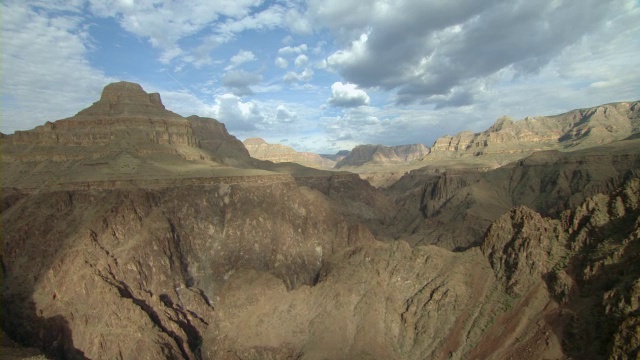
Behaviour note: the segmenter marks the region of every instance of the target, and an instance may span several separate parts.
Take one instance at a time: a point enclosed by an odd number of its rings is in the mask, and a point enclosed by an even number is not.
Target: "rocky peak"
[[[107,85],[103,90],[100,100],[96,102],[90,107],[79,112],[76,116],[113,116],[130,115],[137,116],[141,115],[150,116],[177,117],[178,115],[170,111],[166,110],[158,93],[146,93],[140,85],[132,82],[121,81]]]
[[[267,144],[267,142],[263,139],[258,137],[254,137],[252,138],[248,138],[243,141],[243,143],[246,145],[244,146],[255,145],[260,145]]]
[[[496,132],[500,131],[509,126],[514,124],[514,120],[507,116],[503,116],[496,120],[496,122],[486,131],[489,132]]]
[[[624,139],[640,131],[640,117],[638,111],[638,101],[628,103],[613,103],[591,108],[574,110],[560,115],[548,116],[529,117],[516,121],[507,116],[500,117],[495,123],[484,132],[474,133],[467,131],[461,132],[454,136],[444,136],[436,140],[432,148],[432,157],[467,157],[488,156],[502,164],[523,158],[537,151],[557,149],[580,149]]]

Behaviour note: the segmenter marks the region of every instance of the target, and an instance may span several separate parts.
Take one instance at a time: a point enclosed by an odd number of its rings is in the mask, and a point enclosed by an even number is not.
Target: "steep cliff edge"
[[[45,350],[52,358],[293,359],[343,358],[354,359],[432,359],[540,358],[631,357],[638,356],[638,257],[640,192],[638,139],[570,153],[544,152],[492,172],[421,170],[408,174],[385,194],[351,173],[322,171],[290,163],[275,163],[250,158],[242,145],[215,120],[167,115],[158,97],[128,84],[112,87],[89,114],[50,123],[33,131],[3,136],[1,224],[2,327],[16,342]],[[461,238],[457,243],[432,236],[434,230]],[[422,239],[439,239],[441,247],[429,245]],[[483,233],[469,240],[468,228]],[[457,253],[445,248],[459,246]]]
[[[243,145],[216,120],[192,116],[185,119],[165,109],[158,94],[146,94],[139,85],[123,82],[106,86],[100,100],[74,117],[2,137],[2,264],[3,276],[2,323],[7,333],[21,343],[43,349],[55,358],[214,358],[216,342],[202,343],[218,325],[213,315],[227,281],[235,272],[254,271],[272,276],[290,290],[315,284],[328,257],[346,247],[373,241],[373,235],[357,221],[372,207],[355,198],[348,203],[362,210],[348,222],[343,219],[327,194],[298,184],[293,176],[311,179],[317,176],[345,185],[361,181],[356,175],[327,173],[292,164],[281,165],[252,159]]]
[[[637,332],[640,321],[640,200],[640,179],[627,181],[610,195],[598,194],[588,199],[576,208],[563,212],[557,220],[545,218],[525,207],[514,208],[491,225],[482,244],[482,250],[489,260],[498,280],[502,282],[509,293],[517,297],[527,293],[543,280],[553,299],[560,305],[559,309],[547,312],[554,331],[564,339],[562,346],[565,354],[574,358],[635,358],[639,355],[640,339]]]
[[[1,143],[3,168],[1,176],[3,187],[38,187],[46,184],[85,181],[215,176],[218,171],[225,176],[231,173],[241,174],[243,169],[254,168],[254,162],[241,142],[229,134],[223,124],[213,119],[194,117],[184,118],[165,109],[158,94],[148,94],[137,84],[121,82],[106,86],[100,100],[71,118],[50,122],[29,131],[19,131],[10,135],[4,135]],[[248,176],[257,172],[249,171]]]
[[[640,142],[636,139],[622,141],[572,152],[546,151],[537,153],[518,161],[490,171],[462,170],[441,170],[427,167],[409,172],[384,192],[396,201],[399,208],[397,217],[398,234],[412,244],[435,244],[451,249],[462,249],[479,244],[486,230],[490,224],[513,207],[523,205],[549,216],[556,216],[565,210],[576,206],[588,197],[598,193],[609,193],[618,187],[625,179],[640,176]]]

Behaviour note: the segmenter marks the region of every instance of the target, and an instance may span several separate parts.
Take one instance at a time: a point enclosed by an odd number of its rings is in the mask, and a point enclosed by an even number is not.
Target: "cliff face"
[[[593,108],[574,110],[564,114],[553,116],[528,117],[519,121],[515,121],[507,117],[500,118],[486,131],[479,133],[465,131],[453,136],[444,136],[435,141],[429,158],[435,158],[487,156],[506,162],[527,156],[535,151],[558,149],[580,149],[624,139],[640,131],[640,102],[635,102],[607,104]]]
[[[628,140],[612,144],[571,152],[550,151],[537,153],[521,160],[490,171],[460,170],[441,171],[427,167],[410,172],[384,191],[395,200],[402,214],[399,229],[405,228],[408,236],[404,239],[413,244],[435,244],[452,249],[462,249],[479,244],[488,226],[500,216],[515,206],[524,205],[548,216],[556,216],[565,210],[576,206],[586,198],[597,193],[610,193],[627,177],[637,177],[640,166],[640,143],[636,140]]]
[[[640,268],[638,264],[638,251],[640,247],[640,180],[636,178],[626,182],[609,195],[597,194],[573,209],[563,212],[557,220],[542,217],[532,210],[522,207],[513,209],[490,226],[482,245],[482,251],[487,256],[498,279],[504,283],[508,292],[518,295],[526,294],[543,279],[553,298],[563,307],[563,312],[551,315],[557,319],[555,331],[563,335],[565,339],[563,350],[569,356],[577,358],[587,358],[595,356],[605,358],[637,358],[640,347],[640,339],[637,335],[640,288]]]
[[[107,85],[103,90],[100,100],[89,107],[79,112],[75,117],[95,117],[133,116],[137,115],[159,117],[180,118],[181,116],[165,109],[159,94],[155,93],[147,94],[139,84],[122,81],[123,82],[114,83]]]
[[[195,117],[183,118],[165,110],[158,95],[146,94],[137,84],[119,83],[107,86],[100,100],[74,117],[49,123],[30,131],[2,137],[2,212],[3,328],[22,344],[37,347],[58,358],[216,358],[226,356],[215,330],[220,326],[214,309],[225,301],[225,290],[233,274],[252,271],[273,277],[288,290],[314,285],[329,257],[347,247],[374,241],[368,229],[357,222],[377,214],[370,199],[346,193],[340,189],[358,189],[362,182],[356,175],[327,173],[298,166],[279,166],[250,158],[242,143],[227,133],[224,125],[212,119]],[[302,177],[312,185],[315,175],[332,184],[333,191],[324,193],[298,184],[291,174]],[[330,198],[341,192],[342,208],[355,207],[359,211],[345,222]]]
[[[71,118],[50,122],[29,131],[20,131],[3,137],[1,146],[3,163],[2,182],[4,187],[21,186],[37,187],[50,182],[65,183],[76,181],[85,181],[210,176],[222,169],[253,167],[253,161],[241,142],[229,134],[223,124],[213,119],[196,117],[183,118],[165,109],[158,94],[146,94],[138,84],[122,82],[108,85],[103,92],[101,100]]]
[[[253,270],[272,275],[290,289],[316,283],[323,261],[342,248],[373,239],[368,231],[351,226],[335,216],[324,198],[308,190],[300,191],[293,179],[265,184],[246,183],[174,186],[158,189],[125,189],[54,191],[25,195],[2,212],[4,237],[3,264],[6,272],[3,311],[4,328],[12,330],[12,335],[34,346],[43,346],[51,353],[68,353],[78,348],[88,357],[156,358],[169,356],[194,358],[214,350],[201,347],[202,340],[211,329],[215,309],[224,298],[225,281],[236,272]],[[74,335],[66,340],[74,343],[56,343],[57,326]],[[57,318],[66,320],[49,327]]]
[[[589,356],[633,358],[638,355],[639,238],[640,183],[638,179],[640,139],[569,153],[545,152],[490,172],[423,170],[411,172],[384,194],[353,174],[310,169],[291,163],[273,163],[250,158],[243,146],[212,119],[131,115],[132,109],[153,106],[161,113],[159,97],[142,95],[136,86],[120,85],[102,95],[115,112],[61,120],[28,132],[3,137],[0,268],[3,288],[0,320],[4,331],[22,345],[42,349],[52,358],[221,359],[312,359],[316,358],[383,359],[585,358]],[[394,151],[394,155],[409,157],[413,149]]]
[[[242,142],[252,157],[262,160],[271,161],[275,163],[291,162],[314,168],[327,169],[333,168],[336,162],[316,154],[307,152],[298,152],[291,147],[280,144],[269,144],[261,138],[249,138]]]
[[[358,145],[346,156],[337,163],[335,167],[337,168],[362,166],[367,164],[376,165],[380,165],[407,164],[413,161],[421,159],[429,153],[429,148],[422,144],[412,144],[408,145],[392,146],[390,147],[382,145]]]

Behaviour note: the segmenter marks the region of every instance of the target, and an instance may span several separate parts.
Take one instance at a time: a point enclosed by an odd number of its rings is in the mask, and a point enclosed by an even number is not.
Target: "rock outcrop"
[[[243,141],[244,146],[246,147],[252,157],[262,160],[271,161],[275,163],[291,162],[314,168],[327,169],[333,168],[336,162],[325,158],[318,154],[307,152],[299,152],[291,147],[280,144],[270,144],[260,138],[248,138]]]
[[[171,117],[182,118],[179,115],[165,109],[165,108],[158,93],[146,93],[139,84],[122,81],[123,82],[114,83],[107,85],[103,90],[100,100],[89,107],[79,112],[75,117],[134,116],[139,116],[171,118]]]
[[[351,152],[348,150],[341,150],[334,154],[320,154],[322,157],[333,161],[336,162],[338,162],[348,155]]]
[[[627,181],[610,195],[596,194],[574,209],[563,212],[557,220],[542,217],[533,211],[523,207],[515,208],[491,225],[482,245],[482,251],[488,258],[497,277],[512,295],[520,296],[528,292],[543,279],[546,283],[552,297],[562,306],[564,313],[556,323],[555,331],[563,335],[565,340],[563,344],[565,354],[575,358],[635,358],[639,355],[640,339],[637,335],[640,305],[640,269],[638,265],[640,245],[640,179],[635,178]]]
[[[445,172],[428,168],[408,174],[385,194],[351,173],[310,169],[294,163],[274,163],[251,158],[243,145],[214,120],[194,117],[184,118],[165,113],[159,98],[127,83],[108,87],[91,111],[28,131],[2,137],[1,274],[3,291],[0,319],[12,353],[38,347],[53,358],[220,359],[316,359],[320,358],[383,359],[587,358],[635,358],[638,354],[640,195],[638,139],[565,154],[548,151],[491,172]],[[462,241],[412,247],[434,229],[462,236]],[[474,246],[464,237],[468,228],[483,232]],[[452,244],[466,251],[452,252],[442,247]],[[409,157],[412,149],[393,154]]]
[[[425,157],[430,151],[428,147],[422,144],[412,144],[410,145],[390,146],[378,145],[358,145],[346,156],[336,164],[335,168],[353,167],[357,167],[365,165],[390,165],[407,164]]]
[[[384,191],[395,200],[400,209],[398,225],[398,234],[405,228],[406,240],[413,244],[435,244],[451,249],[462,249],[479,244],[489,225],[512,208],[521,205],[527,206],[546,216],[558,216],[562,211],[575,207],[588,197],[598,193],[609,193],[618,187],[626,178],[640,176],[640,142],[636,139],[622,141],[606,145],[570,152],[551,151],[539,152],[521,160],[490,171],[479,171],[466,169],[442,171],[428,167],[411,171]]]
[[[335,210],[331,197],[342,188],[358,187],[361,180],[354,174],[334,174],[292,165],[280,165],[252,159],[242,144],[226,132],[224,125],[212,119],[194,117],[183,118],[164,109],[158,95],[146,94],[138,84],[119,83],[106,86],[100,101],[71,118],[49,123],[32,130],[2,137],[2,264],[3,276],[2,323],[8,334],[24,345],[40,348],[55,358],[217,358],[220,343],[214,334],[219,325],[214,310],[223,301],[227,280],[237,272],[253,271],[270,275],[290,290],[315,284],[327,259],[344,248],[374,241],[369,229],[357,222],[373,212],[371,198],[342,193],[343,204],[360,209],[348,222]],[[311,182],[316,175],[332,184],[333,190],[325,193],[297,184],[295,176]]]
[[[474,157],[492,157],[503,163],[515,160],[529,155],[536,151],[559,149],[580,149],[613,142],[627,138],[633,134],[640,132],[640,101],[607,104],[592,108],[574,110],[564,114],[551,116],[528,117],[519,121],[515,121],[507,117],[500,118],[486,131],[479,133],[464,131],[454,136],[445,136],[437,139],[432,147],[432,152],[429,156],[430,159],[445,158]]]
[[[241,172],[240,168],[250,168],[259,167],[239,140],[229,134],[223,124],[214,119],[193,116],[185,118],[165,109],[158,94],[146,94],[138,84],[122,82],[106,86],[100,101],[70,118],[47,123],[28,131],[20,131],[2,138],[2,151],[3,171],[1,176],[3,187],[22,186],[39,187],[46,183],[67,183],[75,181],[86,182],[100,180],[147,179],[212,176],[218,173]]]

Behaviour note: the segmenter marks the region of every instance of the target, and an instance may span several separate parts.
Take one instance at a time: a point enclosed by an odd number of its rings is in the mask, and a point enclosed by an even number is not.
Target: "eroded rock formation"
[[[336,162],[314,153],[306,152],[299,152],[288,146],[280,144],[270,144],[260,138],[249,138],[242,141],[252,157],[262,160],[272,161],[276,163],[287,162],[291,162],[314,168],[327,169],[333,168]]]
[[[592,108],[574,110],[567,113],[553,116],[530,117],[517,121],[507,117],[499,118],[490,128],[483,132],[475,133],[464,131],[452,136],[445,136],[437,139],[432,147],[431,158],[439,158],[480,156],[493,157],[503,163],[515,160],[529,155],[536,151],[559,149],[580,149],[624,139],[640,131],[640,101],[608,104]]]
[[[335,168],[352,167],[358,167],[366,164],[377,165],[382,165],[405,164],[421,159],[430,152],[429,148],[422,144],[412,144],[410,145],[391,146],[377,145],[358,145],[346,156],[336,164]]]
[[[352,174],[311,169],[291,163],[274,163],[252,159],[242,144],[213,119],[183,118],[165,111],[158,96],[146,93],[133,83],[108,85],[100,101],[76,116],[2,138],[2,328],[21,346],[36,347],[55,358],[218,359],[465,359],[508,358],[529,359],[574,357],[633,358],[638,356],[640,204],[638,139],[568,154],[544,152],[492,172],[444,172],[428,168],[410,173],[384,193]]]

